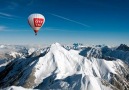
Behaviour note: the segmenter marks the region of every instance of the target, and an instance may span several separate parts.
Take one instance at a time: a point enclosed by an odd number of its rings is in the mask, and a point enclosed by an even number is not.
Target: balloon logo
[[[38,32],[45,22],[45,17],[41,14],[31,14],[28,18],[28,22],[30,26],[31,26],[35,33],[36,36]]]

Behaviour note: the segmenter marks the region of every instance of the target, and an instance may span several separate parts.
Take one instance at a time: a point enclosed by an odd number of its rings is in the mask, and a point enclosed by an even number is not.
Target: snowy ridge
[[[7,87],[13,85],[17,86],[21,86],[25,88],[40,89],[44,90],[48,89],[52,89],[56,90],[58,89],[62,89],[67,90],[65,89],[72,90],[120,90],[129,89],[129,80],[128,82],[129,74],[129,68],[127,64],[126,64],[121,60],[116,58],[111,60],[105,60],[103,55],[109,51],[111,50],[112,51],[113,50],[104,46],[100,47],[83,47],[78,50],[63,48],[65,47],[59,44],[60,43],[57,43],[53,44],[49,47],[42,49],[33,49],[35,48],[27,49],[26,50],[27,53],[23,52],[21,52],[21,56],[17,57],[15,55],[20,52],[13,53],[13,57],[14,57],[9,64],[5,65],[4,69],[3,70],[1,65],[0,69],[2,69],[0,73],[0,88],[5,88],[8,90]],[[14,88],[14,90],[18,90],[16,89]]]
[[[32,89],[24,88],[20,86],[19,87],[15,86],[10,86],[12,87],[8,87],[2,90],[34,90]],[[35,90],[36,90],[36,89],[35,88]]]
[[[90,57],[88,58],[93,57],[103,59],[110,60],[121,59],[125,61],[123,62],[129,63],[129,53],[128,48],[125,52],[125,48],[127,48],[127,46],[124,47],[122,44],[122,48],[124,48],[124,50],[120,49],[121,48],[121,44],[120,46],[117,47],[119,48],[110,48],[107,46],[101,46],[97,47],[99,46],[95,47],[97,46],[93,47],[86,47],[82,49],[81,49],[79,54],[85,57]]]

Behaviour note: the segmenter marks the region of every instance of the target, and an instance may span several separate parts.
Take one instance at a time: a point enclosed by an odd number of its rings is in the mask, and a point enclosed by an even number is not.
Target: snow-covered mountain
[[[11,46],[15,48],[13,50],[9,51],[9,46],[0,46],[0,51],[4,50],[6,51],[0,53],[0,88],[6,90],[13,90],[22,89],[22,90],[26,88],[31,89],[35,89],[48,90],[50,89],[55,90],[59,89],[64,90],[129,90],[129,64],[128,66],[129,60],[129,51],[125,50],[124,46],[127,49],[128,46],[122,45],[118,47],[114,48],[108,48],[110,47],[104,45],[100,45],[89,47],[88,46],[84,47],[76,47],[76,51],[72,46],[65,46],[58,44],[60,43],[55,43],[50,46],[51,47],[41,48],[27,48],[23,46]],[[6,48],[7,50],[4,49]]]

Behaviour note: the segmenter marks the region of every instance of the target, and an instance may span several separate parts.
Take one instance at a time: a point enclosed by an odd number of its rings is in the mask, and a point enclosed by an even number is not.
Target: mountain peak
[[[51,46],[51,47],[54,46],[61,46],[61,43],[60,45],[57,41],[55,44],[54,42]]]
[[[57,43],[53,43],[50,47],[50,49],[53,53],[54,52],[58,50],[63,50],[64,49],[61,44],[60,44],[56,42]]]
[[[55,49],[62,47],[61,44],[60,44],[56,42],[57,43],[54,43],[49,47]]]
[[[117,50],[128,51],[129,51],[129,47],[125,44],[120,44],[122,45],[118,46]]]

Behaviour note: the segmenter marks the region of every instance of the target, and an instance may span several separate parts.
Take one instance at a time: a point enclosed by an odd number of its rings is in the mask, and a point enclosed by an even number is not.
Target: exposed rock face
[[[116,50],[129,51],[129,47],[127,45],[123,44],[121,44]]]

